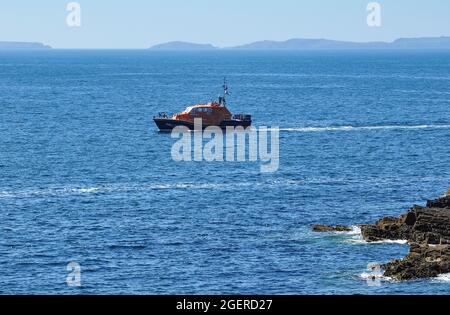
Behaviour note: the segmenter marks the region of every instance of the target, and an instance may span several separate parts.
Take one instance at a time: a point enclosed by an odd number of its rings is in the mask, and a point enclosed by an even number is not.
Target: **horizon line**
[[[168,44],[173,44],[177,43],[184,44],[210,46],[214,50],[233,50],[233,49],[258,43],[270,42],[273,43],[285,43],[294,40],[304,40],[331,41],[350,44],[393,44],[399,40],[442,39],[450,39],[450,35],[437,35],[435,36],[422,36],[400,37],[390,40],[355,41],[351,40],[332,39],[323,37],[293,37],[286,39],[277,40],[269,39],[264,39],[247,42],[231,46],[217,46],[209,42],[200,42],[185,40],[172,40],[161,42],[143,47],[63,47],[53,46],[43,41],[0,40],[0,44],[4,43],[25,44],[39,44],[45,46],[50,50],[151,50],[152,48]],[[319,48],[317,50],[356,50],[359,48],[341,48],[337,49]],[[361,48],[361,50],[385,50],[390,48]],[[409,48],[392,48],[394,50],[407,49]],[[310,48],[304,50],[315,50]],[[0,49],[0,51],[7,50],[7,49]],[[270,51],[274,49],[266,49]],[[291,49],[295,51],[299,49]]]

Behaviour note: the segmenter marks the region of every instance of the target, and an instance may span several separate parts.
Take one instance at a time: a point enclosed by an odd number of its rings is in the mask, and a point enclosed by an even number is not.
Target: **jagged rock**
[[[450,209],[450,189],[445,196],[441,198],[434,200],[428,201],[427,203],[427,207],[430,208],[445,208]]]
[[[385,240],[407,240],[412,243],[441,244],[450,244],[450,208],[427,208],[415,206],[407,213],[397,218],[388,217],[380,220],[375,225],[360,225],[363,238],[369,242]]]
[[[365,240],[369,242],[373,242],[385,240],[404,240],[408,239],[411,232],[409,225],[405,224],[406,216],[402,216],[399,218],[388,217],[380,220],[373,225],[360,225],[362,235]],[[410,221],[408,218],[408,222]]]
[[[443,197],[433,200],[427,202],[427,207],[415,206],[406,213],[398,217],[387,217],[380,220],[373,224],[360,225],[363,238],[369,242],[388,240],[407,240],[410,245],[410,252],[404,259],[392,261],[382,266],[385,271],[385,276],[400,280],[408,280],[420,278],[436,277],[441,274],[450,273],[450,191]],[[343,227],[346,232],[352,229],[340,226],[336,227],[332,227],[320,225],[314,225],[313,230],[319,232],[340,231]]]
[[[409,280],[421,278],[427,278],[436,277],[441,274],[450,273],[450,245],[433,245],[412,243],[411,246],[410,252],[403,260],[395,260],[382,266],[385,271],[384,276],[391,277],[397,280]]]
[[[317,225],[313,225],[313,231],[318,232],[347,232],[352,231],[352,228],[347,226],[337,225],[339,226],[335,226]]]

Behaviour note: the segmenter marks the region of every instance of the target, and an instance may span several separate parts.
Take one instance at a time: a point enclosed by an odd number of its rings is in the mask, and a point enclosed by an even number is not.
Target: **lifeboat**
[[[194,130],[194,122],[201,119],[203,129],[208,127],[215,126],[225,129],[228,127],[241,127],[246,128],[252,125],[252,115],[243,114],[233,115],[226,106],[226,96],[229,95],[228,86],[225,80],[223,87],[224,91],[223,96],[220,96],[219,99],[208,104],[201,104],[187,107],[183,112],[174,115],[170,115],[166,113],[160,113],[154,117],[154,121],[160,131],[170,131],[179,126],[183,126],[189,128],[190,130]]]

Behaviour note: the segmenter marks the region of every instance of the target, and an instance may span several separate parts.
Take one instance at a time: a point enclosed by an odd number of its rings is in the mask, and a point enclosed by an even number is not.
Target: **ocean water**
[[[314,234],[309,227],[314,223],[351,225],[373,222],[383,216],[401,214],[414,204],[424,204],[427,199],[437,197],[450,187],[450,52],[430,52],[188,53],[152,53],[145,51],[55,51],[45,52],[0,52],[0,293],[129,294],[450,294],[448,274],[436,279],[398,283],[384,279],[376,285],[367,282],[368,263],[383,263],[406,254],[409,247],[403,243],[365,244],[357,233]],[[280,127],[280,167],[277,173],[262,174],[259,163],[208,162],[173,162],[170,152],[174,141],[170,135],[157,132],[151,117],[159,111],[176,112],[191,104],[212,99],[219,94],[224,75],[228,79],[231,91],[229,106],[232,111],[252,113],[255,126]],[[71,287],[66,284],[68,262],[77,262],[81,267],[81,287]]]

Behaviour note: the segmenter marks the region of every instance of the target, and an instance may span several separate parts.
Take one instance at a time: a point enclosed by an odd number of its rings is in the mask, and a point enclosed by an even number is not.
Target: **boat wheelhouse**
[[[193,130],[195,126],[194,124],[196,120],[200,119],[202,123],[202,128],[204,129],[211,126],[216,126],[225,129],[228,127],[241,127],[246,128],[252,125],[252,119],[251,115],[243,114],[233,115],[226,106],[226,96],[229,95],[227,82],[225,81],[223,86],[224,90],[223,96],[220,96],[218,100],[205,104],[201,104],[187,107],[183,112],[172,115],[165,113],[160,113],[154,117],[154,121],[159,129],[162,131],[170,131],[179,126],[183,126]]]

